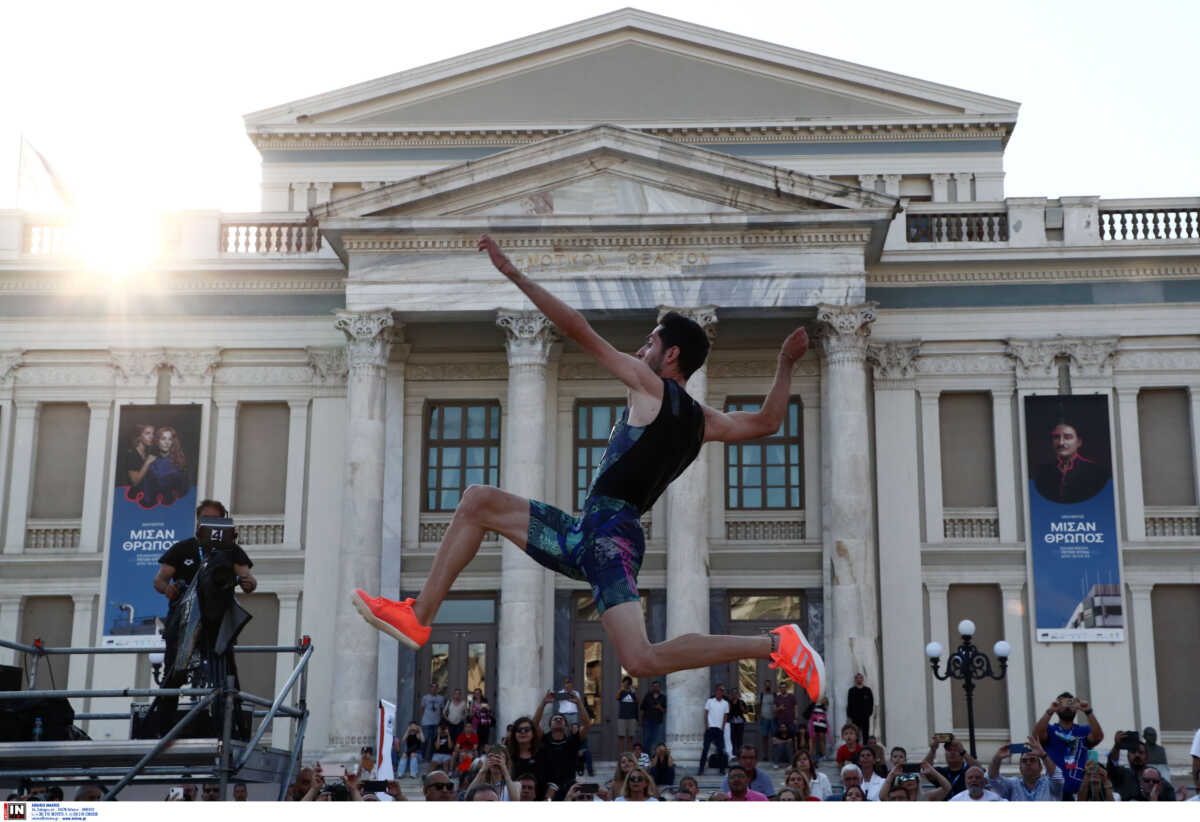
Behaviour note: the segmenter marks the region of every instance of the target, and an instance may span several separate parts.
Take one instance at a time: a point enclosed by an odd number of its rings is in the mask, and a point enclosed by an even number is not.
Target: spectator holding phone
[[[509,764],[507,751],[501,745],[489,746],[485,759],[468,788],[468,793],[478,786],[486,786],[495,790],[500,801],[519,801],[521,794],[521,787],[512,777]]]
[[[396,770],[397,777],[410,776],[414,778],[418,776],[421,759],[421,752],[425,746],[425,739],[421,726],[414,722],[410,722],[403,739],[404,755],[400,762],[400,766]]]
[[[449,768],[454,754],[454,740],[451,735],[449,723],[443,718],[436,728],[430,761],[436,768]]]
[[[571,723],[580,722],[579,716],[583,702],[581,694],[576,690],[571,675],[563,678],[563,688],[556,694],[557,702],[554,712],[562,715],[566,718],[568,728]]]
[[[425,760],[430,760],[436,735],[437,727],[442,718],[442,713],[445,703],[445,698],[438,693],[437,685],[431,682],[428,693],[422,696],[421,702],[422,712],[420,723],[425,744],[422,755]]]
[[[1103,731],[1089,702],[1075,697],[1069,692],[1063,691],[1040,718],[1034,729],[1033,734],[1062,773],[1064,781],[1063,798],[1069,801],[1080,789],[1088,750],[1097,746],[1103,739]],[[1077,724],[1078,712],[1083,712],[1085,724]],[[1057,714],[1058,723],[1052,726],[1049,721]]]
[[[1148,765],[1148,749],[1146,744],[1138,739],[1136,732],[1130,731],[1122,731],[1115,734],[1113,747],[1106,758],[1106,771],[1113,789],[1124,799],[1130,799],[1136,796],[1140,789],[1142,773]],[[1123,767],[1118,764],[1120,750],[1128,751],[1129,767]]]
[[[656,785],[671,785],[675,783],[676,767],[669,749],[665,744],[659,744],[655,750],[655,754],[651,762],[650,775]]]
[[[935,766],[936,771],[947,779],[951,787],[947,798],[951,799],[966,789],[966,773],[969,767],[978,764],[974,759],[967,756],[962,742],[954,738],[952,734],[945,734],[951,738],[941,743],[945,752],[946,766]],[[931,746],[923,761],[932,765],[939,745],[939,740],[945,737],[941,734],[935,734],[931,741]]]
[[[661,681],[656,680],[652,682],[650,691],[642,698],[641,705],[643,744],[647,750],[653,749],[665,740],[664,730],[665,714],[667,707],[667,696],[662,691]]]
[[[481,748],[491,743],[491,736],[495,723],[495,717],[487,697],[482,695],[479,689],[476,689],[477,699],[473,702],[471,714],[471,723],[477,734]]]
[[[896,762],[881,785],[878,795],[878,801],[943,801],[950,791],[950,782],[928,762],[919,763],[919,773],[913,772],[906,762]],[[920,778],[921,774],[938,787],[927,793],[920,791]]]
[[[992,759],[988,771],[990,789],[1008,801],[1061,801],[1064,782],[1060,776],[1056,778],[1056,767],[1036,738],[1030,735],[1025,745],[1009,744],[998,749]],[[1000,776],[1000,761],[1014,754],[1020,755],[1019,766],[1020,778]]]
[[[569,719],[561,713],[555,713],[550,722],[550,730],[543,738],[537,755],[538,773],[542,787],[544,799],[564,800],[569,787],[576,781],[576,765],[579,750],[590,729],[591,725],[587,712],[582,710],[581,699],[572,690],[571,697],[577,708],[575,713],[579,720],[579,732],[574,734],[569,733]],[[556,701],[556,694],[548,691],[534,718],[534,724],[539,724],[546,707]],[[549,785],[557,786],[554,795],[549,794]]]
[[[631,750],[634,738],[638,715],[638,701],[632,678],[627,675],[622,678],[621,687],[616,698],[618,704],[617,731],[618,753]]]
[[[1100,764],[1098,760],[1087,760],[1083,770],[1080,788],[1075,797],[1075,801],[1079,802],[1088,801],[1117,801],[1105,770]]]

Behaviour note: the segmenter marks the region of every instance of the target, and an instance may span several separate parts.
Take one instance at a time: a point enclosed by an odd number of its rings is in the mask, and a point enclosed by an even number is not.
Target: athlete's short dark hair
[[[659,334],[663,344],[664,352],[671,347],[675,346],[679,348],[678,366],[686,379],[704,364],[709,350],[709,343],[707,335],[701,326],[693,320],[673,311],[663,315],[659,322],[662,330]]]

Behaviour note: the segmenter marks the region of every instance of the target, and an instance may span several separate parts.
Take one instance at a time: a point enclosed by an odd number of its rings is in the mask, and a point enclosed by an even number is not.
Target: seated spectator
[[[536,777],[533,773],[527,772],[523,772],[516,778],[519,785],[519,801],[526,802],[536,801],[537,791],[537,782]]]
[[[1114,793],[1106,771],[1098,761],[1088,760],[1084,766],[1079,789],[1075,796],[1075,801],[1118,801],[1118,797]]]
[[[842,795],[842,801],[850,802],[851,801],[866,801],[866,797],[861,787],[857,785],[853,786],[847,787]]]
[[[467,790],[469,794],[472,789],[483,786],[491,786],[495,791],[499,801],[518,801],[521,794],[521,788],[512,777],[508,762],[508,753],[501,748],[497,753],[489,751],[485,756],[480,758],[482,763]]]
[[[233,797],[234,801],[244,802],[248,800],[248,786],[243,782],[234,782],[233,789]]]
[[[638,766],[647,769],[651,767],[651,761],[650,757],[643,749],[641,744],[636,742],[632,744],[632,753]]]
[[[1130,739],[1127,732],[1117,732],[1114,739],[1114,744],[1106,759],[1106,768],[1109,779],[1114,791],[1125,799],[1135,796],[1139,790],[1142,771],[1148,765],[1149,749],[1145,742]],[[1134,748],[1128,752],[1129,767],[1123,767],[1118,764],[1120,751],[1132,741]],[[1170,784],[1169,771],[1165,768],[1160,770],[1166,783]]]
[[[471,785],[464,800],[469,802],[480,801],[499,801],[500,797],[496,793],[495,789],[491,785],[483,784]]]
[[[994,792],[986,788],[987,780],[983,768],[977,765],[971,765],[967,770],[965,777],[966,789],[950,799],[950,801],[1007,801]]]
[[[656,795],[657,789],[647,771],[639,766],[632,770],[626,775],[623,788],[619,796],[614,797],[613,801],[626,801],[633,802],[660,801]]]
[[[812,795],[819,800],[826,800],[833,794],[832,787],[827,776],[816,770],[815,762],[813,756],[807,751],[797,751],[791,763],[793,768],[803,771],[807,777]]]
[[[851,788],[857,789],[862,795],[865,802],[866,794],[862,787],[863,777],[862,773],[858,766],[851,763],[847,763],[841,767],[840,775],[843,787],[842,801],[847,801]],[[834,799],[837,797],[831,796],[830,799]]]
[[[427,801],[457,801],[457,797],[454,784],[446,772],[439,770],[432,770],[425,777],[423,781],[423,793]]]
[[[948,798],[952,798],[966,789],[965,776],[968,767],[978,764],[975,760],[967,756],[962,741],[955,739],[944,744],[946,766],[936,766],[935,770],[947,779],[951,787]],[[932,765],[939,745],[935,736],[931,741],[931,746],[923,761]]]
[[[73,801],[78,802],[100,802],[105,792],[102,787],[98,783],[92,782],[80,786],[76,791]]]
[[[660,743],[656,748],[654,757],[651,761],[649,772],[656,785],[671,785],[675,783],[676,766],[671,755],[670,749],[664,744]]]
[[[867,747],[861,747],[851,759],[859,766],[864,777],[863,788],[869,801],[878,801],[879,791],[883,784],[883,778],[875,771],[876,761],[876,754],[873,748]]]
[[[790,768],[785,772],[784,787],[780,789],[779,793],[786,789],[794,793],[800,801],[822,801],[817,797],[812,795],[810,779],[806,772],[798,768]]]
[[[606,801],[599,796],[599,792],[593,793],[582,790],[582,783],[575,782],[567,791],[564,801],[571,802],[583,802]]]
[[[707,801],[728,801],[730,796],[726,793],[719,791],[713,791],[708,797]]]
[[[681,801],[699,801],[699,787],[696,779],[690,776],[684,776],[679,782],[674,799]]]
[[[775,792],[772,781],[766,773],[757,767],[757,748],[753,745],[743,745],[738,754],[738,763],[743,769],[747,778],[748,790],[760,793],[769,799]],[[722,790],[731,793],[731,780],[727,775],[722,784]]]
[[[1087,758],[1087,752],[1103,740],[1103,731],[1088,701],[1076,698],[1069,692],[1063,691],[1039,719],[1033,730],[1033,734],[1062,773],[1064,781],[1063,798],[1068,801],[1079,789]],[[1051,725],[1049,720],[1056,715],[1058,720],[1057,724]]]
[[[407,775],[414,778],[418,776],[421,760],[421,754],[425,746],[425,740],[420,725],[414,721],[409,723],[402,742],[404,753],[395,769],[396,775],[401,778]],[[398,738],[396,742],[401,742]]]
[[[951,788],[948,780],[929,763],[921,762],[921,772],[929,781],[937,785],[936,789],[924,794],[920,789],[920,775],[915,773],[904,773],[903,768],[904,763],[895,763],[886,778],[878,793],[879,801],[943,801]]]
[[[433,768],[442,769],[450,769],[455,751],[455,744],[450,732],[450,723],[443,719],[438,724],[432,746],[433,752],[430,757],[430,761]]]
[[[789,787],[783,787],[778,792],[774,800],[777,801],[804,801],[812,798],[803,796],[801,792],[796,789]]]
[[[877,771],[881,776],[885,776],[887,772],[887,768],[884,764],[887,758],[884,748],[879,744],[875,735],[869,735],[863,746],[874,750],[876,755]]]
[[[614,797],[622,793],[626,776],[637,766],[636,762],[631,754],[627,752],[620,755],[617,764],[612,781],[612,791],[611,795]]]
[[[1027,742],[1029,749],[1020,755],[1019,768],[1021,777],[1004,777],[999,774],[1001,760],[1010,756],[1009,744],[998,749],[991,762],[988,772],[990,788],[1007,801],[1060,801],[1062,797],[1063,782],[1060,776],[1055,779],[1056,767],[1037,740],[1031,735]],[[1046,774],[1041,773],[1045,764]]]
[[[854,757],[862,747],[859,740],[859,731],[856,725],[852,723],[846,723],[841,730],[841,736],[843,740],[843,744],[837,749],[836,756],[836,761],[839,766],[844,765]]]
[[[1127,799],[1127,801],[1175,801],[1176,797],[1172,785],[1164,779],[1158,767],[1147,766],[1142,770],[1139,780],[1139,791]]]
[[[789,723],[779,723],[771,740],[771,761],[776,764],[785,765],[790,762],[796,751],[795,742],[795,732],[793,726]]]
[[[489,744],[495,723],[495,718],[488,699],[476,689],[476,693],[479,694],[478,702],[472,706],[471,723],[478,737],[481,748]]]
[[[455,741],[456,747],[472,754],[478,753],[480,747],[480,742],[479,737],[474,728],[471,724],[465,724],[463,730],[458,736]]]
[[[539,724],[527,716],[521,716],[512,725],[512,732],[506,736],[505,746],[508,752],[512,771],[521,774],[527,773],[536,774],[537,770],[536,756],[541,742],[541,733]]]
[[[64,795],[61,787],[57,785],[51,785],[47,786],[45,795],[48,802],[62,802],[64,798]],[[235,786],[235,800],[236,798],[236,784]]]
[[[759,791],[752,790],[749,786],[749,776],[745,767],[739,763],[729,767],[727,776],[728,790],[727,796],[730,801],[767,801],[768,797]]]
[[[221,801],[220,786],[215,783],[205,783],[202,787],[202,801]]]

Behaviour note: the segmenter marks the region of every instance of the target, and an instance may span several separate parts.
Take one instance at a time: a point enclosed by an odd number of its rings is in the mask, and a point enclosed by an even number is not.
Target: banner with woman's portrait
[[[159,633],[167,610],[167,599],[152,588],[160,556],[174,543],[193,535],[198,497],[196,485],[202,411],[200,405],[129,405],[120,407],[115,455],[113,506],[102,636],[104,645],[161,645]]]
[[[1120,559],[1114,500],[1111,438],[1107,396],[1101,395],[1028,396],[1025,400],[1025,414],[1035,637],[1039,642],[1124,641],[1124,623]]]

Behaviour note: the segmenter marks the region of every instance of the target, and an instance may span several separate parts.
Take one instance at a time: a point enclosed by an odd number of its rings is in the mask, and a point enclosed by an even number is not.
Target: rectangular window
[[[799,398],[791,398],[782,425],[775,433],[764,438],[726,445],[726,508],[732,510],[802,510],[804,497],[803,480],[803,441],[801,403]],[[726,412],[754,412],[760,410],[763,398],[730,398],[725,405]]]
[[[976,624],[976,632],[971,642],[978,648],[987,651],[999,640],[1004,638],[1004,616],[1002,590],[996,585],[955,584],[949,587],[947,596],[948,612],[948,635],[952,649],[958,647],[962,641],[956,627],[964,619],[970,619]],[[975,727],[998,729],[1008,727],[1007,689],[1004,682],[991,679],[977,680],[974,696]],[[961,687],[952,687],[952,716],[955,729],[967,727],[965,692]],[[993,653],[989,654],[995,671],[999,664]],[[941,659],[945,666],[947,654]]]
[[[579,401],[576,406],[574,428],[574,503],[576,511],[582,510],[584,500],[604,452],[610,434],[626,405],[624,400],[595,400]]]
[[[1160,730],[1191,733],[1197,726],[1195,681],[1197,674],[1197,661],[1200,657],[1200,634],[1194,627],[1200,623],[1200,585],[1158,585],[1154,586],[1151,595],[1152,625],[1137,625],[1138,642],[1153,642],[1155,657],[1160,724]]]
[[[246,403],[239,406],[237,415],[234,481],[231,509],[239,515],[283,515],[285,502],[290,418],[290,410],[287,403]]]
[[[1151,506],[1192,506],[1197,504],[1193,463],[1189,397],[1186,389],[1168,389],[1141,390],[1138,395],[1139,432],[1144,503]]]
[[[89,407],[83,403],[48,403],[41,406],[38,417],[36,449],[30,517],[35,519],[46,518],[74,519],[81,517],[83,505],[84,476],[90,415]]]
[[[943,393],[939,398],[939,427],[940,431],[943,504],[947,508],[993,507],[997,505],[995,474],[995,457],[991,394],[986,392]]]
[[[428,512],[453,511],[467,486],[474,484],[499,485],[500,447],[500,405],[495,401],[430,402],[427,408],[424,428],[423,471],[424,483],[423,510]]]

